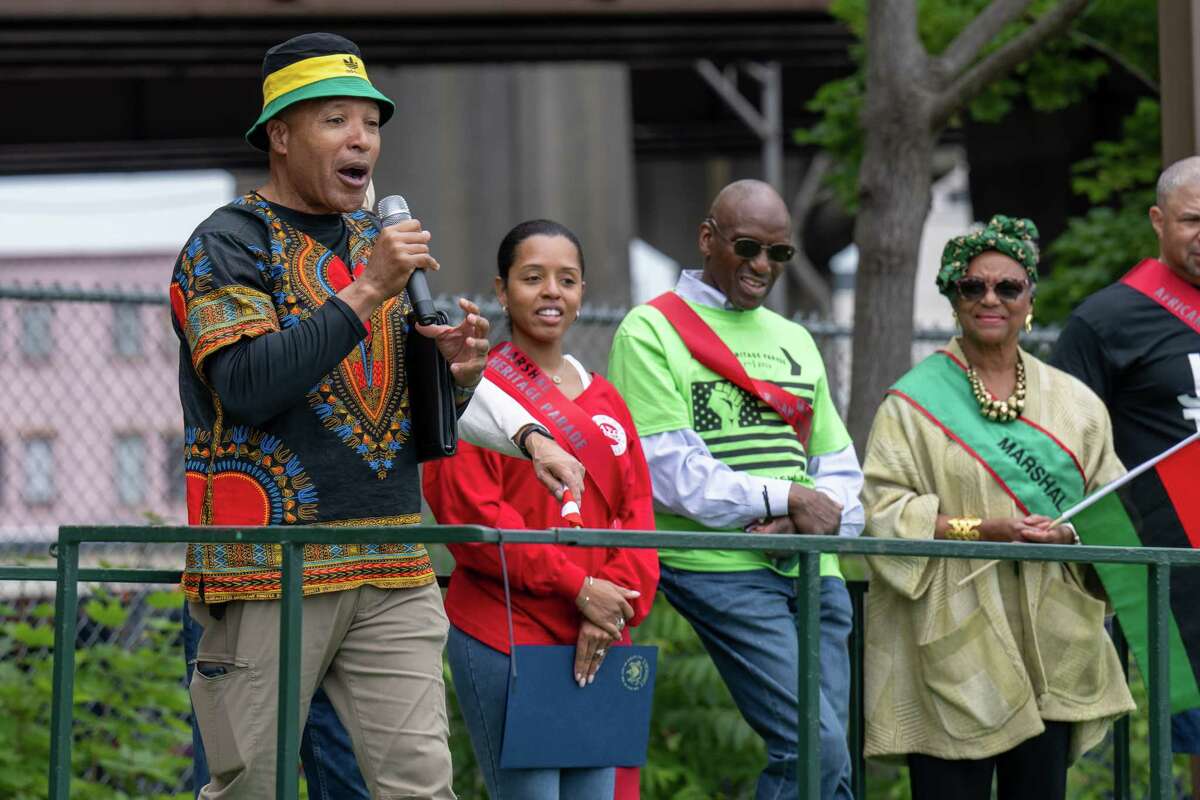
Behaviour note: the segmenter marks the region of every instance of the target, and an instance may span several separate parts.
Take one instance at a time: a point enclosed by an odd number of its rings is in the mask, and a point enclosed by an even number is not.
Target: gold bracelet
[[[971,517],[950,517],[948,521],[948,529],[945,535],[949,539],[969,541],[979,541],[981,534],[979,527],[982,523],[982,519]]]

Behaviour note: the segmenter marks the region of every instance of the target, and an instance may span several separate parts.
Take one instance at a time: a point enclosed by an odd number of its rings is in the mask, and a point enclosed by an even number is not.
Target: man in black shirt
[[[1142,261],[1121,280],[1092,295],[1073,312],[1056,345],[1051,363],[1083,380],[1108,406],[1112,421],[1116,451],[1127,467],[1136,466],[1200,430],[1200,156],[1173,163],[1158,180],[1156,204],[1148,214],[1161,246],[1158,258]],[[1200,709],[1176,714],[1172,720],[1172,750],[1192,755],[1193,797],[1200,800]]]

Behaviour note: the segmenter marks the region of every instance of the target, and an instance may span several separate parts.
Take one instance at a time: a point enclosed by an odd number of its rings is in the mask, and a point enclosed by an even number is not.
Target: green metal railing
[[[1144,671],[1150,693],[1150,798],[1168,800],[1171,784],[1170,717],[1168,681],[1169,586],[1172,566],[1200,566],[1200,550],[899,540],[784,535],[652,532],[575,529],[504,531],[474,526],[336,529],[308,526],[261,528],[117,527],[63,527],[58,535],[57,568],[0,567],[0,580],[56,580],[50,779],[50,800],[67,800],[70,795],[76,621],[79,581],[175,583],[179,572],[129,569],[79,569],[80,544],[102,542],[171,543],[189,542],[281,544],[282,552],[277,783],[276,798],[292,800],[298,797],[299,687],[302,557],[304,543],[472,542],[561,544],[574,546],[769,550],[795,553],[799,560],[796,613],[799,638],[798,691],[799,730],[798,759],[799,798],[819,798],[819,557],[820,553],[1130,564],[1148,567],[1150,656]],[[1119,745],[1115,768],[1117,798],[1129,798],[1128,732],[1126,728],[1123,760]],[[862,797],[862,729],[855,718],[849,731],[855,759],[856,796]],[[851,639],[853,670],[861,668],[861,627],[862,591],[854,593],[857,634]],[[861,688],[861,672],[851,676]]]

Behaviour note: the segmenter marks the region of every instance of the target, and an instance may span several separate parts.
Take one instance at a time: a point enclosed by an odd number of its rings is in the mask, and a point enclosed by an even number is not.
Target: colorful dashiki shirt
[[[230,416],[208,382],[208,363],[214,353],[241,340],[282,331],[306,319],[353,279],[343,259],[296,225],[280,217],[262,197],[253,192],[221,208],[200,225],[178,259],[170,289],[174,327],[181,341],[180,395],[184,413],[188,524],[235,525],[313,524],[335,526],[409,525],[420,522],[420,489],[416,459],[408,443],[410,427],[403,355],[407,300],[390,299],[374,312],[363,338],[336,367],[293,404],[255,427]],[[366,584],[388,589],[424,585],[436,580],[423,544],[338,544],[305,546],[303,591],[306,595],[354,588]],[[280,547],[256,544],[189,545],[182,587],[189,599],[207,603],[280,597]],[[349,234],[347,250],[355,276],[363,269],[378,231],[373,216],[360,211],[343,216]]]

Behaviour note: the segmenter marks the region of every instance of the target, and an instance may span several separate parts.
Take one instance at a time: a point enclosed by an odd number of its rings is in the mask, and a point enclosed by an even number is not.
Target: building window
[[[24,499],[27,505],[47,505],[53,502],[56,496],[53,439],[48,436],[35,436],[25,440],[25,452]]]
[[[161,439],[164,453],[165,499],[169,502],[179,502],[184,500],[186,496],[186,485],[184,455],[184,443],[182,435],[178,433],[163,433]]]
[[[113,314],[113,325],[112,330],[114,351],[119,357],[132,358],[143,355],[144,339],[144,334],[141,317],[141,306],[131,303],[118,303],[112,306]]]
[[[137,434],[123,434],[117,436],[115,452],[115,475],[117,495],[120,503],[127,506],[135,506],[143,503],[145,494],[145,447],[143,437]]]
[[[28,359],[44,359],[50,356],[54,349],[53,332],[53,322],[54,308],[50,304],[40,303],[29,303],[22,306],[19,313],[21,327],[20,346],[22,354]]]

